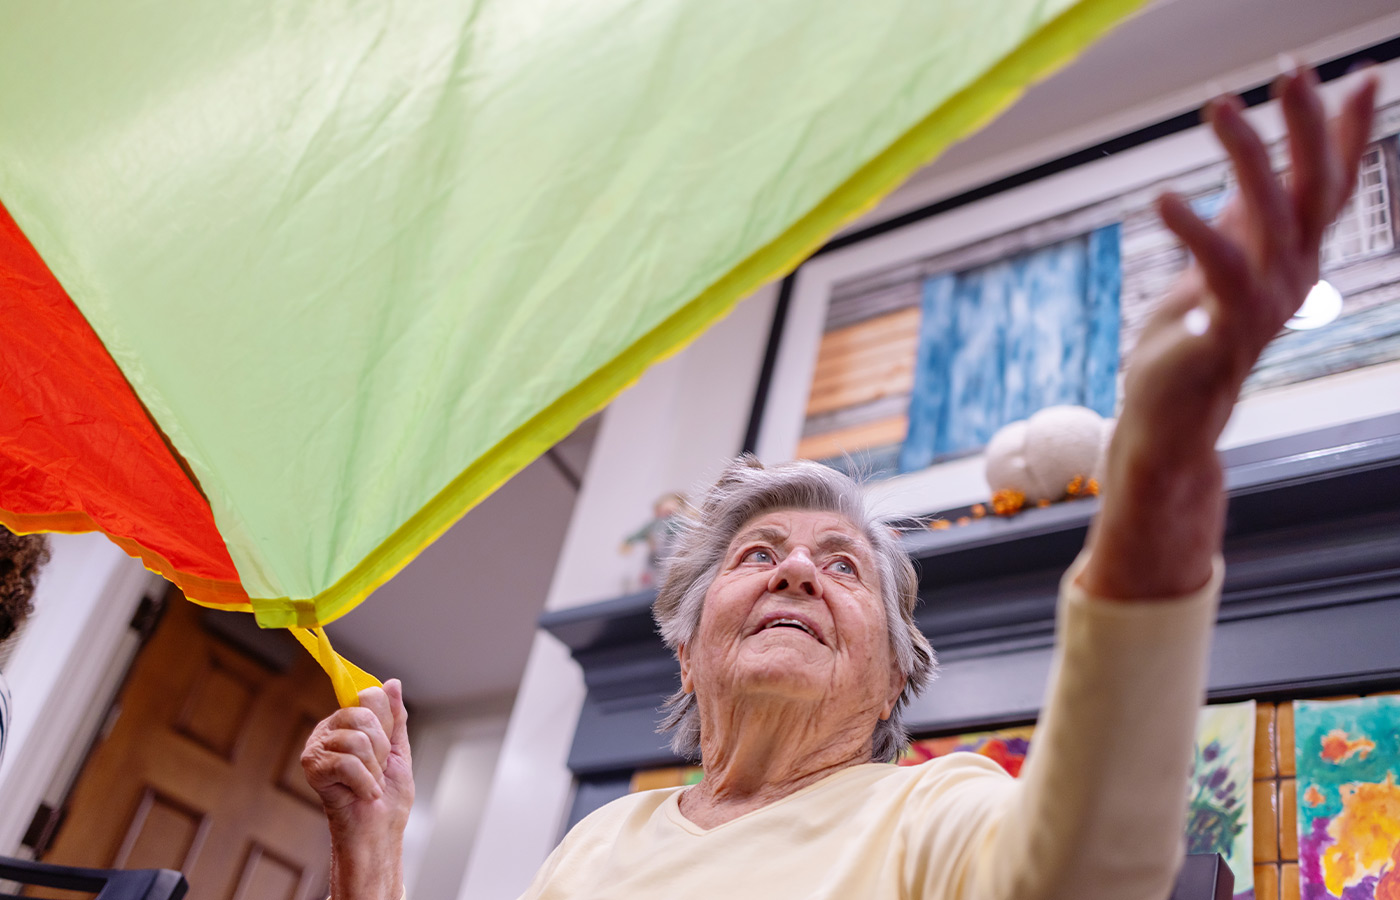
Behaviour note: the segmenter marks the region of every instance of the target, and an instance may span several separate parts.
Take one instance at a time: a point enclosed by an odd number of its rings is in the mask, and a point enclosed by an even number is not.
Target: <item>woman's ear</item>
[[[681,676],[681,686],[684,693],[693,693],[695,688],[691,679],[688,650],[686,645],[683,643],[677,646],[677,657],[680,664]]]
[[[899,699],[907,684],[907,679],[897,666],[892,666],[889,688],[887,695],[887,700],[879,718],[883,721],[889,719],[892,715]]]

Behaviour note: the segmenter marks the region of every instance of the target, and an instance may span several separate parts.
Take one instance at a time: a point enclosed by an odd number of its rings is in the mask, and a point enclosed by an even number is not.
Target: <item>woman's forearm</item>
[[[321,798],[331,837],[330,900],[401,900],[404,893],[402,851],[404,833],[415,796],[406,711],[400,682],[392,679],[383,686],[360,691],[358,706],[338,709],[316,726],[301,757],[307,780]]]
[[[349,833],[344,829],[332,828],[332,856],[330,878],[330,900],[400,900],[404,895],[402,852],[402,838],[393,834],[367,835]]]
[[[1216,609],[1222,570],[1217,560],[1204,586],[1190,595],[1147,603],[1126,603],[1092,596],[1083,591],[1080,564],[1069,572],[1062,587],[1059,641],[1045,704],[1020,781],[978,853],[978,896],[1023,900],[1159,898],[1166,895],[1180,859],[1196,717],[1203,699],[1209,636]]]
[[[1100,512],[1093,523],[1086,545],[1088,559],[1078,576],[1080,586],[1091,595],[1117,601],[1140,602],[1179,597],[1198,589],[1210,579],[1213,558],[1220,552],[1224,526],[1225,505],[1222,468],[1215,450],[1207,445],[1191,453],[1167,457],[1131,444],[1136,436],[1120,428],[1110,449]],[[1133,430],[1135,422],[1123,426]]]
[[[1238,192],[1213,224],[1204,223],[1181,197],[1165,194],[1158,205],[1165,224],[1191,252],[1194,262],[1143,327],[1126,367],[1123,412],[1109,450],[1102,505],[1081,561],[1063,583],[1058,640],[1050,687],[1022,782],[987,828],[977,871],[986,896],[1028,898],[1148,898],[1166,896],[1181,849],[1195,717],[1203,696],[1207,652],[1224,565],[1219,561],[1224,522],[1223,474],[1214,449],[1250,369],[1317,281],[1321,237],[1349,196],[1369,134],[1377,82],[1370,76],[1345,99],[1340,112],[1329,124],[1311,72],[1283,76],[1276,87],[1289,131],[1291,177],[1286,184],[1274,174],[1268,146],[1245,120],[1241,101],[1226,97],[1207,106],[1207,118],[1232,162]]]
[[[1275,87],[1289,131],[1291,176],[1286,183],[1275,175],[1268,146],[1246,121],[1238,98],[1223,98],[1206,106],[1206,116],[1231,160],[1238,191],[1213,224],[1204,223],[1182,198],[1168,193],[1158,203],[1163,222],[1185,245],[1195,260],[1144,325],[1125,368],[1123,413],[1109,451],[1102,512],[1091,536],[1092,557],[1082,576],[1084,587],[1099,596],[1130,600],[1176,595],[1204,584],[1211,556],[1218,552],[1223,528],[1222,480],[1214,449],[1248,375],[1263,350],[1295,312],[1318,279],[1321,238],[1352,192],[1361,155],[1368,143],[1377,82],[1370,76],[1346,98],[1338,115],[1328,123],[1312,72],[1300,71],[1283,76]]]

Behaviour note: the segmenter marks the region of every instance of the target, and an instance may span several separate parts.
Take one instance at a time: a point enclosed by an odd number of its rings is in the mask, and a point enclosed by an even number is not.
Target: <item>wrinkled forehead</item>
[[[815,550],[844,552],[873,560],[875,552],[863,530],[840,512],[804,509],[780,509],[766,512],[752,518],[739,528],[730,542],[729,548],[732,552],[742,544],[758,540],[778,546],[805,545]]]

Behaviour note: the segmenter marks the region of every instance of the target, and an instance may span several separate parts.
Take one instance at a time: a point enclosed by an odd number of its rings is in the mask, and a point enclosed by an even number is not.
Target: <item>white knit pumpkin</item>
[[[1010,423],[995,433],[985,450],[986,479],[993,493],[1008,489],[1022,492],[1028,504],[1062,499],[1070,482],[1077,477],[1087,479],[1101,476],[1100,466],[1115,420],[1106,420],[1093,410],[1077,406],[1055,406],[1040,410],[1028,419]]]

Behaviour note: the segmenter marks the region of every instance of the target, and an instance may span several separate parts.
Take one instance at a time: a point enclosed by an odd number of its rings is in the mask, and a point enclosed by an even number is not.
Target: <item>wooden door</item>
[[[201,610],[175,593],[156,632],[138,657],[118,702],[118,717],[85,766],[70,797],[67,815],[44,861],[107,868],[166,868],[182,870],[190,882],[189,900],[309,900],[325,896],[329,858],[329,835],[317,798],[305,781],[299,762],[300,751],[315,722],[336,707],[328,679],[304,652],[286,673],[278,673],[200,627]]]

